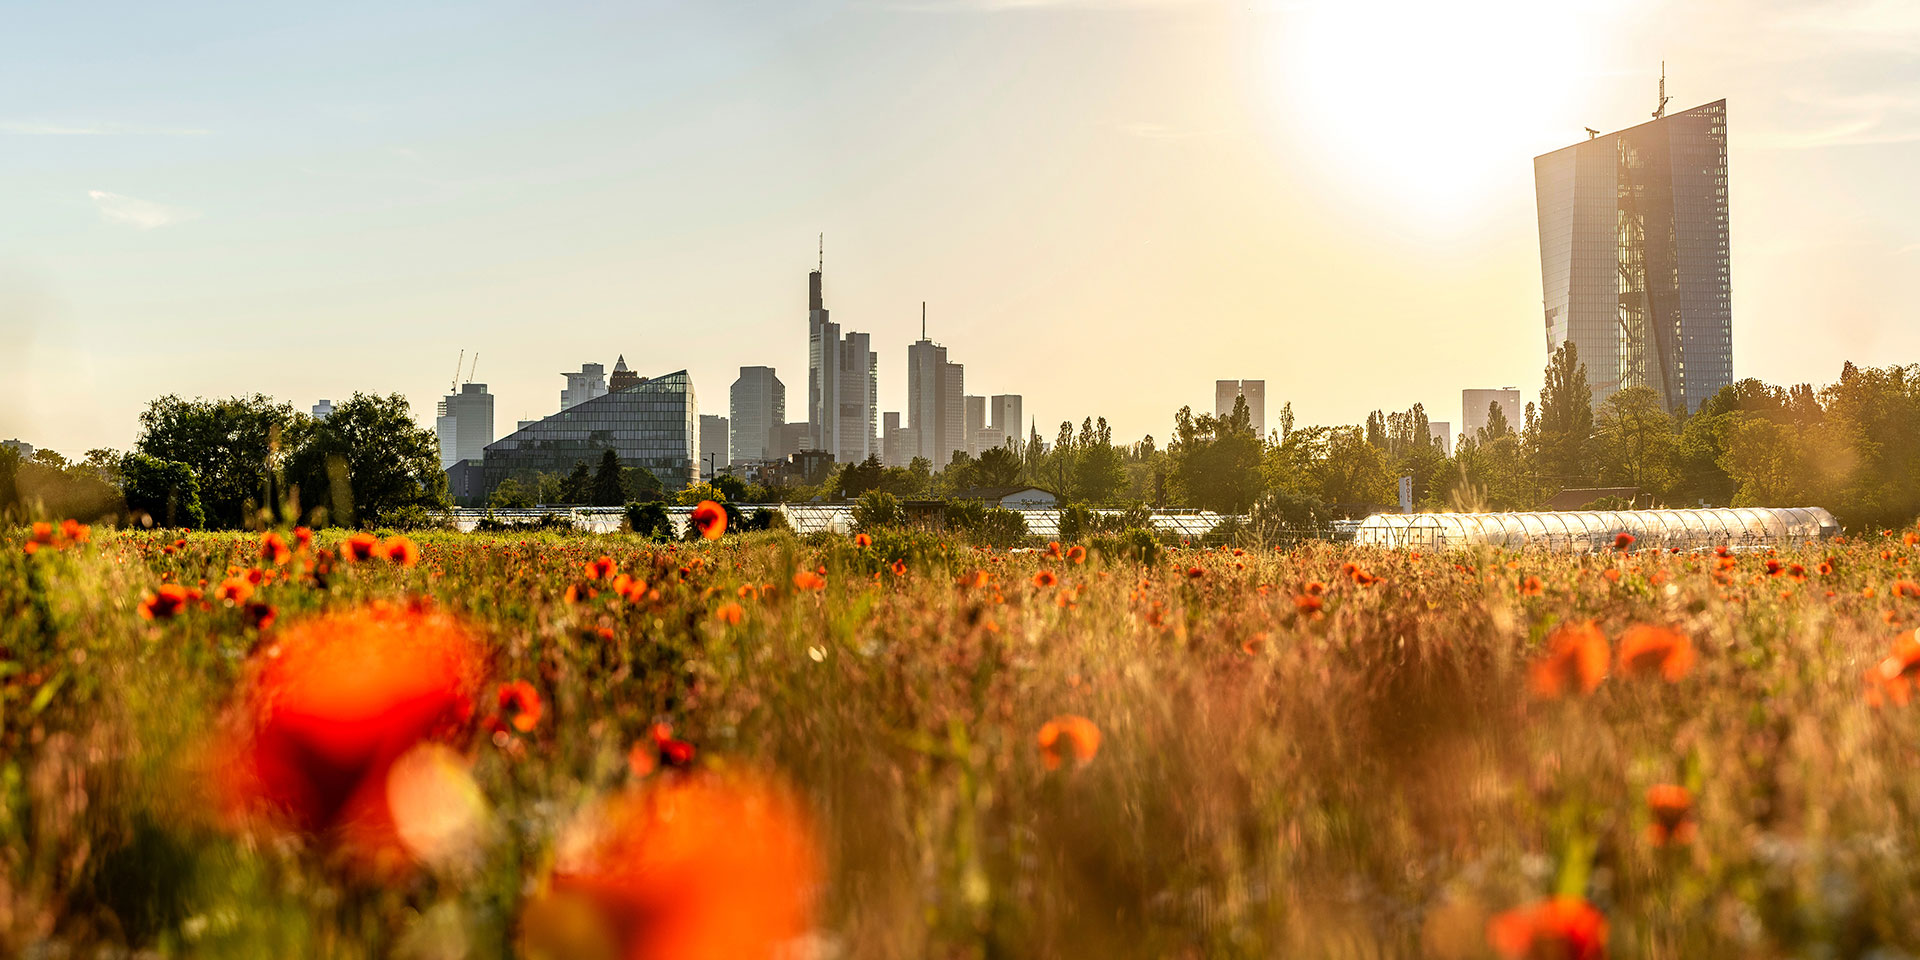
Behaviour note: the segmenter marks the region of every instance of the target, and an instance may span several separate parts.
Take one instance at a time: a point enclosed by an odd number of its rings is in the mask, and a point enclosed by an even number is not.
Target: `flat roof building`
[[[568,473],[579,462],[595,468],[605,450],[613,450],[623,466],[650,470],[667,490],[680,490],[697,481],[697,402],[689,374],[683,370],[640,382],[635,385],[576,403],[547,418],[522,425],[521,429],[486,446],[483,462],[485,496],[509,476],[528,482],[538,473]]]

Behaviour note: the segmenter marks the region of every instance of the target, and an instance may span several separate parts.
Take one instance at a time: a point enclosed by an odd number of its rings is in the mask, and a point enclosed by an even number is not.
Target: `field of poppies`
[[[458,957],[1504,957],[1905,956],[1920,952],[1920,704],[1908,704],[1920,657],[1916,537],[1897,531],[1775,551],[1536,553],[1421,554],[1339,546],[981,549],[924,531],[885,529],[856,537],[759,533],[664,545],[628,535],[111,532],[57,524],[0,532],[0,954],[9,956]]]

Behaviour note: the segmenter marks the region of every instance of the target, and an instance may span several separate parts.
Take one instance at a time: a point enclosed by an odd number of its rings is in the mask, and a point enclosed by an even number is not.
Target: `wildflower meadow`
[[[1044,544],[994,550],[931,531],[885,527],[854,535],[729,532],[721,510],[695,516],[709,536],[667,544],[625,534],[119,530],[47,523],[0,534],[0,954],[42,957],[1502,957],[1905,956],[1920,951],[1919,704],[1920,545],[1904,530],[1775,549],[1433,552],[1339,545]]]

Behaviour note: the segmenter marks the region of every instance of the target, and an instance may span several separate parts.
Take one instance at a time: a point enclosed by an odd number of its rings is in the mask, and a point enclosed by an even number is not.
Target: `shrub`
[[[626,525],[631,532],[659,540],[672,539],[673,527],[664,503],[658,501],[636,502],[628,502],[625,508]]]
[[[204,528],[205,522],[198,480],[191,466],[183,462],[162,460],[144,453],[127,454],[121,465],[125,496],[130,516],[136,523],[141,516],[151,517],[154,523],[170,527]]]
[[[897,498],[883,491],[870,491],[860,496],[851,513],[856,531],[871,532],[882,528],[904,526],[906,519],[905,514]]]

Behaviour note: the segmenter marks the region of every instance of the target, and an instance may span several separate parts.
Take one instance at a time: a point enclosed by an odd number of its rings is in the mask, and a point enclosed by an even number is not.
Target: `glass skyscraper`
[[[1586,367],[1596,406],[1622,388],[1651,387],[1670,411],[1691,412],[1731,380],[1729,229],[1725,100],[1721,100],[1589,140],[1534,158],[1547,346],[1551,352],[1570,339]]]
[[[567,474],[579,462],[596,469],[605,450],[614,450],[623,467],[642,467],[653,473],[667,490],[679,490],[697,481],[696,448],[697,403],[689,375],[681,370],[582,401],[528,425],[486,447],[483,462],[486,494],[510,476],[527,482],[539,473]]]

